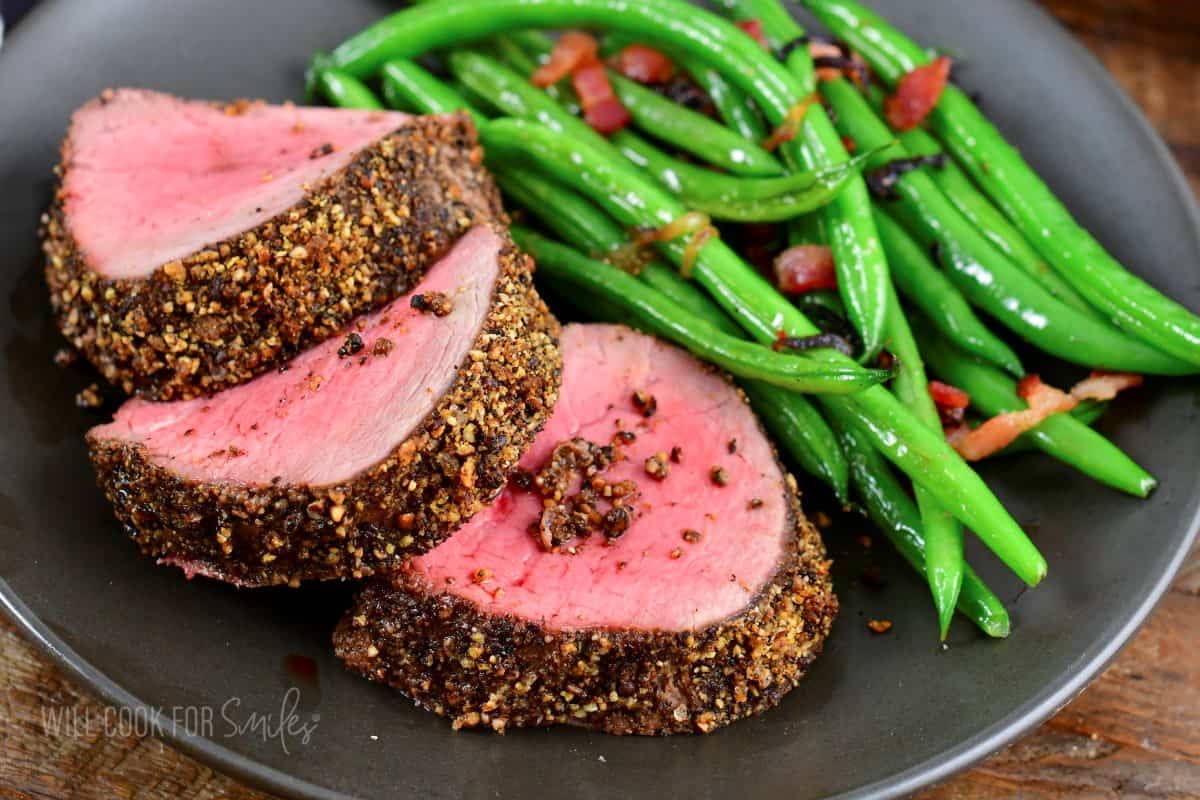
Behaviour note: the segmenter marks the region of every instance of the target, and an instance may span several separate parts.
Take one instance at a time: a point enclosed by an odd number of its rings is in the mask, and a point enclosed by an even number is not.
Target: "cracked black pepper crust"
[[[502,230],[497,232],[506,239],[490,311],[453,384],[424,421],[390,456],[353,479],[331,486],[232,484],[187,480],[149,460],[142,444],[88,436],[90,455],[100,484],[124,527],[147,555],[241,586],[294,585],[309,579],[360,578],[397,567],[407,556],[429,550],[496,497],[553,408],[561,380],[561,358],[558,347],[559,326],[533,288],[531,259],[517,251]]]
[[[114,385],[155,399],[172,400],[211,394],[246,381],[342,330],[352,318],[382,305],[411,288],[451,245],[476,223],[506,219],[493,180],[480,165],[482,155],[472,123],[464,116],[420,117],[360,152],[350,164],[308,189],[302,202],[270,220],[182,259],[161,265],[145,279],[109,279],[92,270],[78,249],[64,216],[62,186],[43,221],[43,247],[52,308],[62,333]],[[61,175],[71,168],[71,135],[63,144]]]
[[[506,728],[568,724],[616,734],[655,735],[706,732],[775,706],[796,684],[820,652],[837,611],[824,546],[816,529],[802,516],[789,475],[790,537],[782,565],[771,582],[738,616],[693,633],[611,629],[555,630],[507,615],[488,614],[476,604],[427,585],[424,580],[401,571],[368,584],[334,632],[335,652],[351,670],[399,689],[423,707],[453,719],[453,727],[486,727],[503,732]]]

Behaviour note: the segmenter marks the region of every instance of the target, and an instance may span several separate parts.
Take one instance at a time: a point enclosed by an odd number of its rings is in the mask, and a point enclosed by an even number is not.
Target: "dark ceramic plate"
[[[622,739],[570,730],[514,732],[504,737],[451,732],[447,722],[342,671],[330,652],[329,633],[350,591],[342,586],[244,592],[199,579],[191,583],[142,559],[113,522],[86,460],[82,434],[99,416],[74,408],[73,396],[92,376],[50,364],[60,340],[49,321],[34,229],[51,192],[51,169],[70,110],[109,85],[146,86],[195,97],[298,99],[304,60],[388,11],[393,2],[307,0],[178,2],[49,0],[22,24],[0,54],[0,293],[8,305],[0,320],[0,578],[0,597],[12,617],[72,675],[114,705],[147,713],[176,746],[223,771],[284,794],[303,796],[602,796],[893,797],[942,779],[1004,745],[1073,698],[1132,635],[1165,589],[1195,534],[1200,491],[1200,383],[1157,383],[1122,402],[1102,427],[1163,481],[1152,501],[1138,502],[1105,490],[1044,457],[1017,457],[989,466],[987,476],[1050,559],[1050,577],[1038,591],[1024,593],[985,557],[976,558],[1012,609],[1016,628],[1008,642],[988,642],[959,620],[946,650],[938,648],[926,589],[881,546],[865,552],[854,540],[865,526],[852,522],[830,537],[844,610],[823,659],[780,709],[703,738]],[[1032,5],[1018,0],[965,4],[951,0],[877,0],[886,13],[924,39],[969,55],[960,76],[1078,214],[1118,256],[1193,308],[1200,305],[1200,231],[1191,195],[1161,143],[1096,62]],[[858,577],[871,563],[881,566],[887,586],[868,589]],[[868,616],[894,619],[892,634],[872,637],[863,623]]]

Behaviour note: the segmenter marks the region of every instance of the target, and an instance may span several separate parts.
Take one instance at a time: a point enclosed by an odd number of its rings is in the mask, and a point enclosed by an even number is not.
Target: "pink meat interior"
[[[622,447],[628,458],[607,470],[608,480],[636,479],[642,492],[638,516],[624,536],[607,546],[599,532],[580,543],[575,554],[546,552],[528,531],[540,512],[540,500],[529,492],[508,487],[497,503],[477,515],[446,542],[412,562],[412,569],[433,587],[466,598],[495,613],[506,613],[560,629],[613,626],[660,630],[696,630],[739,613],[772,578],[781,561],[788,535],[785,478],[751,411],[730,385],[683,351],[616,325],[569,325],[562,334],[564,369],[561,397],[549,422],[520,464],[535,471],[558,443],[576,436],[607,445],[621,426],[636,433],[636,442]],[[671,463],[668,478],[658,483],[645,473],[644,459],[680,446],[682,463]],[[634,391],[651,393],[659,409],[653,417],[642,418],[632,400]],[[724,467],[730,479],[725,487],[714,484],[710,473],[714,466]],[[686,528],[701,532],[700,542],[688,543],[682,535]]]
[[[236,114],[204,102],[188,101],[152,91],[121,89],[105,101],[93,101],[75,112],[65,150],[64,210],[70,230],[92,269],[111,278],[143,277],[168,261],[182,258],[263,222],[301,201],[305,188],[348,164],[359,150],[412,120],[410,114],[253,104]]]
[[[154,461],[186,478],[262,485],[279,479],[286,483],[325,485],[349,479],[383,459],[408,436],[449,388],[486,318],[498,272],[499,236],[482,225],[464,236],[428,273],[415,292],[440,291],[452,297],[453,309],[445,318],[416,311],[405,296],[352,324],[364,347],[346,358],[338,353],[348,339],[345,335],[323,342],[295,358],[283,372],[274,371],[212,397],[158,404],[135,398],[122,405],[111,423],[93,429],[89,436],[141,442]]]

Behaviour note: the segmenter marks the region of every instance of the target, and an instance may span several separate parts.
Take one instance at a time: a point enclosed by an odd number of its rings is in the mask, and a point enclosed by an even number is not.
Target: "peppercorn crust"
[[[334,632],[335,652],[351,670],[401,690],[423,707],[453,719],[453,727],[487,727],[502,733],[506,728],[567,724],[617,734],[655,735],[706,732],[775,706],[793,688],[819,654],[837,611],[824,546],[815,528],[802,515],[789,474],[789,542],[777,574],[745,610],[733,618],[695,632],[594,628],[555,630],[508,615],[489,615],[477,604],[427,585],[426,579],[403,570],[368,584]]]
[[[161,400],[190,399],[244,383],[340,331],[352,318],[383,305],[416,284],[461,235],[478,223],[506,220],[494,182],[482,167],[475,129],[466,115],[420,117],[361,151],[349,165],[309,188],[299,204],[266,222],[182,259],[162,264],[146,278],[114,280],[92,271],[72,236],[61,184],[43,223],[43,245],[52,310],[63,335],[111,382],[126,391]],[[72,168],[71,134],[64,140],[59,177]],[[227,106],[227,113],[239,113],[247,104]]]
[[[309,579],[360,578],[396,567],[409,555],[429,550],[496,497],[553,408],[561,380],[558,325],[533,287],[531,259],[518,251],[501,228],[496,230],[505,240],[489,313],[450,389],[411,435],[384,460],[353,479],[330,486],[216,483],[184,479],[150,460],[143,444],[88,435],[89,451],[99,484],[114,507],[117,517],[145,554],[187,570],[243,586],[294,585]]]

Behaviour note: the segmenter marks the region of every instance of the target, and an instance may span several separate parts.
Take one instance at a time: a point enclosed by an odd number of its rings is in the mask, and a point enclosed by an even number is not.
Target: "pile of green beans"
[[[1053,268],[1080,294],[1133,335],[1194,367],[1200,366],[1200,317],[1164,295],[1120,265],[1074,218],[1021,156],[961,90],[949,84],[929,117],[930,124],[958,161]],[[882,78],[891,84],[930,60],[927,52],[882,19],[853,0],[804,0],[804,4],[837,36],[852,45]]]
[[[882,91],[840,79],[818,83],[802,30],[778,0],[721,0],[717,7],[736,19],[758,19],[778,60],[728,20],[679,0],[499,0],[431,0],[390,16],[311,62],[307,87],[340,106],[383,108],[364,80],[377,78],[386,106],[425,113],[467,112],[476,121],[489,166],[506,196],[565,244],[518,224],[512,236],[539,263],[538,282],[584,314],[630,325],[676,343],[734,375],[765,424],[795,463],[830,486],[843,505],[853,498],[930,585],[943,639],[956,609],[990,636],[1007,636],[1011,623],[1000,602],[963,560],[962,528],[969,527],[1021,579],[1034,586],[1046,575],[1046,561],[979,477],[946,443],[924,367],[969,393],[972,410],[985,417],[1022,409],[1015,380],[1025,374],[1022,360],[975,312],[974,308],[1050,355],[1087,367],[1167,375],[1200,373],[1200,323],[1121,269],[1074,222],[982,116],[950,86],[929,119],[934,130],[891,131],[878,113]],[[712,98],[719,119],[709,118],[610,70],[612,88],[633,119],[631,127],[605,138],[580,119],[577,99],[566,83],[537,90],[528,78],[548,58],[554,42],[537,29],[602,28],[607,51],[634,42],[659,47]],[[630,234],[659,230],[695,211],[724,223],[786,223],[791,244],[827,244],[834,256],[839,288],[788,301],[719,236],[689,248],[689,234],[638,248]],[[1052,415],[1002,452],[1038,449],[1119,490],[1145,498],[1155,479],[1089,426],[1106,405],[1084,402],[1073,413]],[[929,57],[854,0],[803,0],[836,34],[850,41],[891,84]],[[781,337],[802,338],[821,334],[801,307],[845,317],[863,344],[860,362],[830,348],[784,354],[771,348]],[[947,154],[956,159],[941,169],[922,165],[895,178],[890,196],[871,200],[862,173],[904,158]],[[458,88],[436,78],[411,60],[437,50]],[[796,136],[768,153],[769,126],[791,124],[803,108]],[[871,367],[884,349],[894,357],[887,369]],[[852,140],[860,155],[850,158],[842,139]],[[911,494],[893,468],[911,480]],[[1036,209],[1049,223],[1034,225]]]

